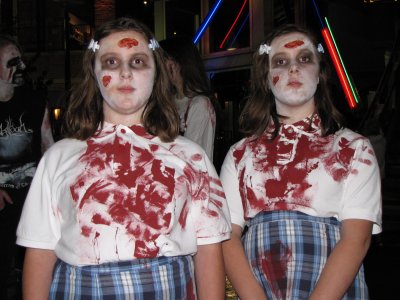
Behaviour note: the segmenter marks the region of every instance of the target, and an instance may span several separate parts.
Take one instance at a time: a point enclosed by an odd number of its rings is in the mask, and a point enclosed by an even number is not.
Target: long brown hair
[[[180,74],[183,79],[183,92],[186,97],[193,97],[197,95],[204,95],[210,99],[214,98],[212,93],[209,80],[206,74],[205,68],[200,54],[197,48],[193,43],[192,40],[186,37],[175,37],[169,39],[163,40],[159,43],[166,53],[168,58],[176,62],[180,68]]]
[[[276,109],[274,96],[267,85],[267,79],[269,71],[269,56],[266,54],[258,54],[258,47],[253,56],[253,64],[251,72],[251,92],[248,100],[245,105],[240,117],[239,124],[241,132],[246,136],[259,135],[264,131],[272,119],[275,125],[274,139],[279,132],[279,116]],[[317,52],[317,57],[319,61],[320,72],[319,75],[319,83],[314,98],[315,99],[316,111],[319,115],[321,120],[322,133],[324,136],[335,132],[341,127],[342,117],[338,110],[334,106],[332,102],[328,86],[328,80],[329,68],[325,56]],[[296,32],[301,33],[307,36],[315,47],[317,47],[317,39],[311,32],[306,29],[293,24],[286,24],[270,32],[260,44],[270,45],[274,39],[280,36]]]
[[[103,125],[104,120],[103,111],[103,98],[98,87],[94,70],[95,58],[95,54],[91,49],[87,49],[83,56],[82,79],[70,92],[68,103],[62,126],[62,132],[64,137],[75,138],[81,140],[85,140],[93,135],[99,127]],[[162,49],[159,47],[152,51],[154,56],[156,72],[153,90],[142,114],[142,122],[147,132],[157,136],[163,141],[168,142],[172,141],[179,133],[179,117],[176,110],[172,95],[169,88],[169,78],[165,65],[165,55]],[[102,39],[116,32],[133,31],[140,33],[149,41],[155,38],[151,31],[142,23],[136,20],[129,18],[121,18],[105,23],[94,32],[93,39],[98,42]]]

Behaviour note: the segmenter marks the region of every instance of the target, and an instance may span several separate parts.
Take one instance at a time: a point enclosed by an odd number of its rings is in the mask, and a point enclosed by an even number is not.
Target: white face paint
[[[0,80],[4,82],[2,83],[7,83],[11,84],[12,82],[13,76],[17,69],[17,66],[7,67],[7,64],[11,59],[22,56],[20,52],[16,46],[10,44],[2,49],[0,52]]]
[[[315,108],[314,97],[319,80],[319,63],[316,52],[317,51],[307,36],[301,33],[290,33],[274,39],[271,44],[271,52],[269,55],[269,61],[270,67],[268,77],[268,84],[274,94],[278,114],[290,117],[294,121],[302,119],[313,113]]]
[[[155,63],[152,51],[148,46],[149,43],[142,34],[132,31],[126,31],[111,34],[99,42],[100,48],[96,51],[95,66],[95,73],[100,90],[104,100],[103,105],[104,118],[106,122],[117,124],[123,124],[128,126],[140,123],[143,110],[148,101],[153,89],[155,74]]]

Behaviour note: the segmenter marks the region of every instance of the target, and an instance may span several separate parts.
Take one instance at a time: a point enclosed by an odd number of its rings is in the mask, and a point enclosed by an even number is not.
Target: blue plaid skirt
[[[248,229],[242,239],[247,257],[256,278],[262,286],[268,298],[281,300],[292,299],[308,299],[316,284],[326,262],[333,249],[340,238],[340,222],[334,218],[313,217],[296,211],[275,211],[273,212],[263,212],[256,215],[249,223]],[[343,298],[347,300],[354,299],[360,300],[368,298],[368,290],[365,280],[363,267],[361,267],[354,281]]]
[[[77,267],[68,264],[60,260],[57,261],[54,269],[52,285],[50,289],[49,299],[68,299],[72,300],[89,299],[147,300],[154,299],[158,300],[175,299],[189,300],[196,299],[196,292],[193,261],[192,256],[187,256],[167,257],[163,257],[151,259],[138,259],[130,261],[107,263],[99,265]]]

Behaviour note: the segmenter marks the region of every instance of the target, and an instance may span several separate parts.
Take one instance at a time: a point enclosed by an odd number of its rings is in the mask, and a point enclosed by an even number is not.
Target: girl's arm
[[[198,299],[201,300],[215,299],[216,300],[221,299],[221,300],[225,299],[225,276],[221,243],[214,243],[216,244],[202,245],[198,246],[197,254],[194,256],[195,272],[197,291]]]
[[[313,292],[309,300],[320,299],[328,300],[333,299],[341,299],[353,281],[358,272],[370,245],[372,228],[372,222],[366,220],[356,219],[349,219],[343,221],[341,225],[341,238],[330,255]]]
[[[52,281],[52,274],[55,263],[57,259],[54,251],[50,250],[30,248],[27,248],[26,251],[23,270],[23,278],[22,282],[23,286],[23,299],[35,300],[39,300],[48,299],[50,286]]]
[[[223,242],[222,246],[225,266],[228,277],[232,284],[240,299],[244,300],[251,299],[259,299],[257,300],[267,299],[262,288],[256,280],[250,268],[250,266],[247,260],[241,240],[242,228],[236,224],[232,224],[232,232],[231,239]]]
[[[46,106],[44,115],[41,127],[41,145],[42,153],[43,153],[54,144],[54,140],[52,132],[51,124],[50,119],[49,110]]]

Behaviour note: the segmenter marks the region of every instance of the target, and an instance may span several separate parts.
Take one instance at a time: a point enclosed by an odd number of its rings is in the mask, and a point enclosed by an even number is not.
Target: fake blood
[[[103,76],[102,80],[104,88],[105,87],[107,87],[108,86],[110,82],[112,77],[108,75],[104,76]]]
[[[135,39],[129,38],[123,38],[125,39],[121,39],[118,43],[118,46],[122,48],[127,48],[129,49],[133,47],[134,46],[138,46],[139,42]]]
[[[292,251],[279,240],[271,246],[270,250],[265,252],[264,257],[262,257],[260,262],[263,272],[266,276],[268,280],[271,283],[272,291],[277,299],[286,299],[287,279],[287,273],[288,265],[292,258]]]
[[[94,140],[88,140],[87,151],[81,156],[80,161],[84,166],[83,171],[71,186],[71,194],[77,205],[77,209],[83,212],[78,214],[82,235],[88,238],[94,234],[96,239],[100,237],[101,231],[104,225],[113,228],[125,228],[126,234],[131,235],[135,243],[135,258],[156,257],[159,250],[154,242],[162,232],[167,232],[172,217],[171,213],[167,208],[172,204],[175,185],[175,170],[166,166],[148,149],[134,147],[116,134],[115,139],[107,142],[98,142]],[[151,150],[157,151],[157,147]]]
[[[299,40],[295,40],[295,41],[290,42],[284,45],[284,47],[289,48],[295,48],[304,44],[304,41]]]

